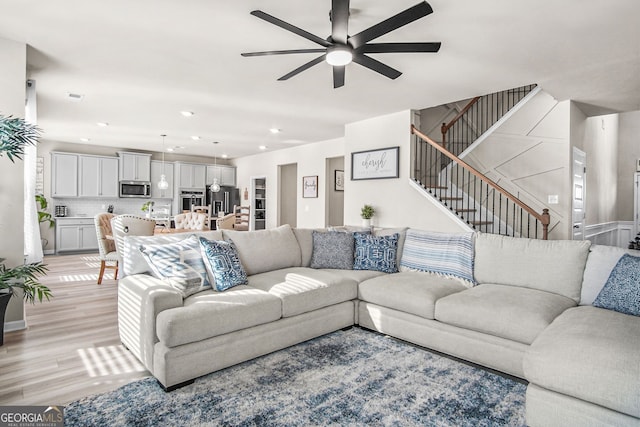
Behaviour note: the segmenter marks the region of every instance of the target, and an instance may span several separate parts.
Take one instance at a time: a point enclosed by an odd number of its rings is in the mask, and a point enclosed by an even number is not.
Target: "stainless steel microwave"
[[[151,198],[151,183],[144,181],[120,181],[119,197],[124,198]]]

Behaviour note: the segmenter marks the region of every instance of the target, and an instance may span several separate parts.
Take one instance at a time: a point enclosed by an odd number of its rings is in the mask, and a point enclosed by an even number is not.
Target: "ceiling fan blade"
[[[279,78],[278,81],[282,81],[287,80],[292,77],[325,60],[326,54],[324,54],[317,58],[311,61],[310,61],[299,67],[287,74]]]
[[[399,53],[422,52],[438,52],[441,46],[441,42],[432,42],[422,43],[418,42],[416,43],[388,43],[366,44],[358,49],[358,52],[365,53]]]
[[[348,33],[349,5],[349,0],[332,0],[331,18],[332,26],[332,31],[331,38],[336,43],[347,45]]]
[[[337,88],[344,86],[345,80],[345,66],[333,66],[333,77],[334,89]]]
[[[391,79],[395,79],[399,77],[402,73],[374,59],[362,54],[358,55],[354,55],[353,62],[358,63],[358,64],[370,69],[383,75]]]
[[[348,39],[355,49],[370,41],[412,22],[425,16],[433,12],[431,6],[425,1],[424,1],[416,5],[361,32]]]
[[[266,56],[273,55],[295,54],[308,53],[322,53],[326,51],[326,49],[317,48],[319,49],[305,49],[289,50],[269,51],[257,52],[241,53],[241,56],[246,57]]]
[[[250,14],[257,17],[291,32],[316,43],[322,46],[327,47],[331,45],[328,41],[288,23],[266,13],[259,10],[254,10]]]

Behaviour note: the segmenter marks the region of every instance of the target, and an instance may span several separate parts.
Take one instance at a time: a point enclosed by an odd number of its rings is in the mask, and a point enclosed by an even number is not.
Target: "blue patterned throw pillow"
[[[200,251],[198,239],[194,234],[185,239],[174,243],[158,245],[140,245],[139,250],[147,262],[152,273],[156,277],[163,280],[178,290],[186,297],[211,287]]]
[[[388,273],[393,273],[398,272],[396,261],[399,233],[388,236],[374,236],[369,234],[355,233],[355,257],[353,270],[373,270]]]
[[[593,306],[612,310],[626,314],[640,316],[640,257],[636,257],[625,253],[620,259],[612,271],[606,283],[594,301]]]
[[[352,270],[354,261],[354,238],[352,233],[348,232],[328,231],[330,232],[320,232],[314,230],[312,234],[313,240],[313,251],[311,259],[310,267],[317,269],[339,269]]]
[[[224,291],[232,287],[248,283],[247,275],[242,265],[236,248],[232,241],[213,241],[200,237],[200,243],[201,249],[207,271],[214,286],[217,291]]]

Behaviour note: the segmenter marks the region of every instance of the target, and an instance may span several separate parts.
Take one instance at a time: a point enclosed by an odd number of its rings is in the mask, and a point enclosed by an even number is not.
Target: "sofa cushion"
[[[434,319],[435,304],[437,300],[448,295],[468,289],[455,279],[422,272],[402,272],[391,275],[386,275],[366,280],[358,285],[358,296],[360,300],[412,314],[428,319]]]
[[[222,240],[222,231],[194,231],[194,232],[158,234],[153,236],[124,236],[124,252],[122,256],[123,261],[120,267],[120,276],[123,278],[129,275],[145,273],[151,273],[149,266],[139,249],[141,245],[161,245],[173,243],[183,240],[193,235],[205,237],[210,240]]]
[[[568,309],[542,332],[525,354],[523,365],[526,379],[532,383],[550,390],[564,394],[636,417],[640,417],[640,340],[637,335],[640,328],[640,318],[590,306]]]
[[[580,301],[581,284],[590,245],[590,241],[579,241],[541,240],[509,237],[482,233],[478,233],[476,240],[475,268],[474,270],[475,278],[478,283],[486,283],[508,285],[541,290],[564,296],[573,299],[576,303]]]
[[[201,253],[210,281],[217,291],[224,291],[232,287],[239,285],[247,284],[247,275],[239,258],[237,250],[233,242],[229,241],[210,241],[201,237],[199,240],[201,249]]]
[[[402,271],[424,271],[458,278],[466,282],[470,286],[474,285],[473,270],[473,233],[443,233],[409,229],[406,235],[400,266]]]
[[[619,260],[625,253],[625,249],[611,246],[597,245],[592,244],[588,256],[584,272],[581,292],[580,305],[591,305],[604,286],[611,272]]]
[[[240,285],[223,292],[216,292],[212,290],[204,291],[186,298],[182,307],[161,311],[157,316],[157,337],[166,347],[172,347],[205,339],[277,320],[281,317],[281,300],[266,292],[244,285]]]
[[[611,273],[604,287],[593,303],[593,306],[612,310],[631,315],[640,316],[640,258],[625,254],[620,259]]]
[[[491,284],[483,284],[470,289],[441,298],[436,302],[435,319],[448,324],[508,339],[526,344],[530,344],[557,316],[567,309],[576,305],[575,301],[553,293],[505,285]]]
[[[357,298],[357,282],[328,271],[299,267],[264,273],[249,277],[249,285],[278,297],[282,300],[282,317],[289,317]]]
[[[273,229],[253,231],[251,232],[232,230],[223,230],[224,237],[233,241],[238,251],[242,263],[248,275],[251,275],[282,268],[301,266],[301,251],[294,233],[289,225],[284,225]]]
[[[197,237],[193,235],[185,239],[173,243],[152,245],[142,244],[139,249],[155,277],[161,279],[171,286],[180,291],[183,298],[211,287],[211,283],[207,276],[207,272],[201,255]]]
[[[312,234],[314,229],[293,228],[293,231],[301,250],[301,267],[309,267],[313,251],[313,239]],[[316,230],[321,231],[320,228]]]
[[[397,233],[390,236],[374,236],[369,234],[355,233],[355,248],[353,270],[373,270],[388,273],[394,273],[398,272],[397,257],[397,251],[399,235]]]
[[[331,272],[332,274],[336,274],[341,277],[351,279],[355,281],[356,283],[360,283],[364,281],[372,278],[382,276],[387,274],[379,271],[369,270],[345,270],[327,269],[323,269],[323,271]]]
[[[326,232],[312,231],[313,241],[313,251],[311,259],[310,267],[317,269],[352,269],[354,260],[354,238],[353,234],[349,232],[331,231]]]

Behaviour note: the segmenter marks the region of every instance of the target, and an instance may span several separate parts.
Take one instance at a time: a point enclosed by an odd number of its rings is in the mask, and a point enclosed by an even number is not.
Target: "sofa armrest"
[[[146,274],[136,274],[121,279],[118,284],[118,321],[119,333],[121,341],[143,364],[148,370],[152,371],[153,363],[153,347],[158,340],[156,332],[156,316],[162,311],[169,309],[183,306],[183,299],[181,293],[158,279]]]

